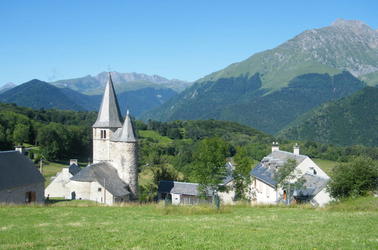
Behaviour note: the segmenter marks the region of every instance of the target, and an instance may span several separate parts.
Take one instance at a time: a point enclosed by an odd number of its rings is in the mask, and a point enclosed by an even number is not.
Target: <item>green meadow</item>
[[[325,208],[316,209],[305,206],[284,207],[278,206],[258,206],[254,207],[247,205],[226,206],[217,211],[213,207],[199,206],[165,206],[161,204],[148,204],[144,205],[130,204],[108,207],[85,201],[58,202],[50,205],[40,206],[36,205],[26,206],[0,206],[0,249],[37,249],[41,248],[58,249],[118,249],[122,248],[139,249],[299,249],[378,249],[378,198],[370,197],[365,197],[331,205]]]

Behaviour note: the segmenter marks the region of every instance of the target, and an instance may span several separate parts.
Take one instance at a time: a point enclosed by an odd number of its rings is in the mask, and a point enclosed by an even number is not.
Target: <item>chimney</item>
[[[78,165],[78,160],[76,159],[70,159],[70,161],[69,166],[74,165],[72,164]]]
[[[300,154],[300,150],[299,152],[300,148],[298,144],[299,143],[296,143],[293,148],[293,152],[295,155],[299,155]]]
[[[25,149],[22,145],[19,145],[15,146],[15,151],[17,151],[22,154],[25,154]]]
[[[279,150],[279,146],[278,142],[273,142],[272,145],[272,152],[277,151]]]

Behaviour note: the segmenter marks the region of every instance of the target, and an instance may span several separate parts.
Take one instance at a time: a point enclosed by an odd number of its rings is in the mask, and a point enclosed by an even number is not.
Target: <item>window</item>
[[[100,188],[98,188],[98,192],[101,192],[103,190]]]
[[[101,139],[106,139],[106,130],[101,130]]]

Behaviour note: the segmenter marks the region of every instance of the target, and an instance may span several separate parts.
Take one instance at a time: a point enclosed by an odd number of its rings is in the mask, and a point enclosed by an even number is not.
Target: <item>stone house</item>
[[[36,202],[39,203],[44,203],[44,179],[31,160],[21,152],[17,151],[2,151],[0,154],[0,203],[15,203],[19,204]]]
[[[121,121],[120,111],[111,76],[109,72],[109,78],[107,82],[97,119],[92,127],[93,135],[93,163],[84,168],[70,178],[68,182],[64,184],[65,188],[64,192],[66,199],[76,199],[91,200],[111,205],[116,202],[135,200],[138,198],[138,183],[137,154],[138,146],[137,141],[130,115],[128,110],[123,124]],[[52,193],[58,191],[52,188],[47,191]]]
[[[309,202],[314,206],[323,206],[331,200],[330,194],[326,191],[326,186],[330,179],[330,177],[316,164],[307,156],[299,154],[299,145],[294,146],[293,153],[279,150],[278,143],[274,143],[272,147],[272,152],[261,160],[250,173],[252,180],[250,188],[251,192],[249,195],[253,203],[270,204],[300,202]],[[296,165],[292,175],[294,177],[287,181],[293,184],[300,179],[304,180],[304,184],[299,188],[293,187],[290,191],[290,185],[285,189],[277,186],[277,182],[275,177],[278,169],[284,166],[289,160],[294,160]]]

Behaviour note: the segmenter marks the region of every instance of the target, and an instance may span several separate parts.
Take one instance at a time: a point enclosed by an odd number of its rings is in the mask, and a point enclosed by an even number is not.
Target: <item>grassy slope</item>
[[[29,207],[25,206],[13,207],[0,207],[0,249],[23,248],[71,248],[92,249],[103,248],[107,249],[120,248],[151,249],[251,249],[273,248],[296,249],[300,248],[307,249],[319,248],[324,249],[345,249],[378,248],[378,232],[375,227],[378,220],[377,198],[369,198],[371,208],[366,210],[350,209],[320,209],[316,210],[307,208],[260,207],[237,206],[224,208],[220,213],[215,213],[212,209],[204,207],[170,207],[166,208],[156,205],[117,207],[104,207],[93,205],[87,202],[75,202],[71,205],[59,206]]]

